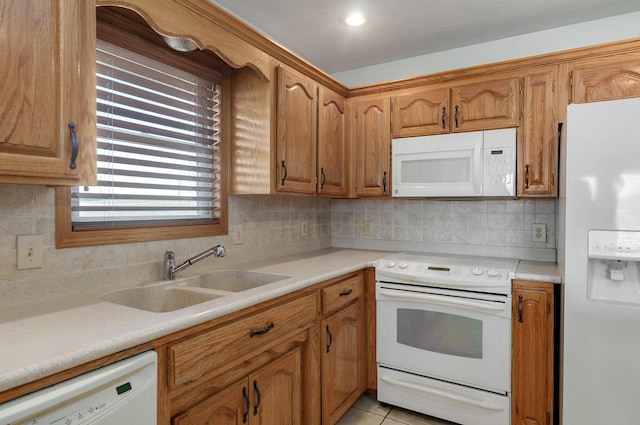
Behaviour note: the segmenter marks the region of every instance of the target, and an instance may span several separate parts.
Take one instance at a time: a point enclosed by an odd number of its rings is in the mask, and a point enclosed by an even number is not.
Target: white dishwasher
[[[0,405],[0,425],[17,425],[21,424],[38,425],[157,425],[157,354],[153,351],[149,351],[57,384]]]

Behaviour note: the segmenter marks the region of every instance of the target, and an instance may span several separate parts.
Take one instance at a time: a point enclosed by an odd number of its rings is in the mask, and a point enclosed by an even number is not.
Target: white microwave
[[[392,197],[515,197],[516,193],[515,181],[516,169],[516,128],[394,139],[392,141]]]

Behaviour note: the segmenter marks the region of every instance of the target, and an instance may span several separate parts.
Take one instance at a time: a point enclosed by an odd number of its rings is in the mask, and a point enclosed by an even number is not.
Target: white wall
[[[351,88],[456,69],[537,55],[610,42],[640,37],[640,12],[626,14],[523,35],[451,50],[395,61],[333,74],[334,78]]]

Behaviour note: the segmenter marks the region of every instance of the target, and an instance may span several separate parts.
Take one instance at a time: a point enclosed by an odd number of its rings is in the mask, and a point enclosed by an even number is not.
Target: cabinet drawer
[[[322,289],[322,307],[323,313],[329,312],[342,306],[361,296],[363,279],[361,273],[345,280],[332,285],[326,288]]]
[[[310,294],[267,310],[241,318],[234,322],[205,332],[169,346],[169,382],[172,387],[195,380],[206,373],[231,361],[236,360],[246,354],[253,352],[259,353],[263,351],[266,344],[295,330],[315,319],[316,313],[316,294]]]

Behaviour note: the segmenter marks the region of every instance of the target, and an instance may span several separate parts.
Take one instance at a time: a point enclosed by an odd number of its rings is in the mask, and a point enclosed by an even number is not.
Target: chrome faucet
[[[173,251],[166,251],[164,255],[164,280],[174,280],[175,274],[183,270],[197,262],[209,256],[213,255],[216,257],[224,257],[226,254],[226,250],[223,245],[216,245],[211,248],[195,256],[188,259],[180,265],[175,266],[175,255]]]

